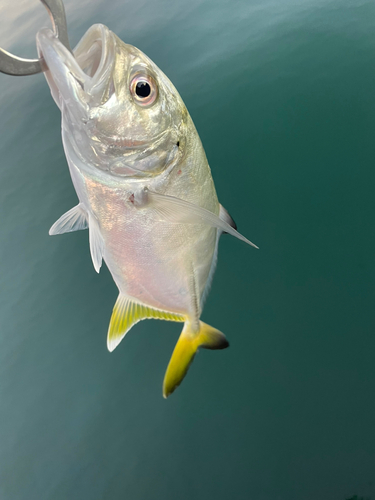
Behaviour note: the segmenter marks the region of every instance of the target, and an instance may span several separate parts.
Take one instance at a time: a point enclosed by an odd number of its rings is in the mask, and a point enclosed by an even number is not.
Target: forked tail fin
[[[224,349],[230,345],[223,333],[207,324],[200,321],[199,324],[200,328],[198,333],[192,331],[190,322],[186,322],[174,350],[166,371],[163,384],[163,395],[166,399],[176,388],[181,383],[189,368],[199,347],[210,349]]]

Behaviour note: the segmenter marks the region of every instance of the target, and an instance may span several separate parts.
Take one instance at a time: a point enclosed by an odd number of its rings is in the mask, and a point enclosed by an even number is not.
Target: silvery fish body
[[[229,214],[219,204],[207,159],[197,132],[186,108],[176,89],[160,69],[138,49],[124,43],[103,25],[93,25],[76,47],[73,57],[48,28],[41,30],[37,36],[38,49],[46,64],[45,73],[52,95],[62,114],[62,133],[64,148],[79,204],[61,217],[51,228],[50,235],[89,228],[90,249],[94,267],[99,272],[103,258],[119,290],[119,297],[114,308],[108,333],[108,349],[113,350],[133,325],[142,319],[153,318],[184,322],[185,326],[173,354],[164,379],[163,393],[166,398],[183,379],[198,347],[221,349],[229,345],[222,333],[199,320],[204,300],[215,268],[218,242],[221,232],[228,232],[251,244],[248,240],[239,234]]]

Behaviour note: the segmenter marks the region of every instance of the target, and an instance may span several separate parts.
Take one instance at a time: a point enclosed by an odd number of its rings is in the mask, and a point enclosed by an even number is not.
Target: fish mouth
[[[115,41],[114,36],[107,27],[101,24],[95,24],[90,28],[82,38],[74,50],[74,57],[85,77],[85,91],[93,95],[96,89],[102,85],[106,85],[111,75],[115,59]]]
[[[44,28],[37,33],[37,46],[39,55],[43,62],[45,72],[53,97],[61,110],[63,102],[74,101],[74,105],[87,104],[99,89],[107,83],[114,63],[115,45],[114,36],[104,25],[96,24],[89,29],[75,48],[73,54],[62,44],[50,29]]]

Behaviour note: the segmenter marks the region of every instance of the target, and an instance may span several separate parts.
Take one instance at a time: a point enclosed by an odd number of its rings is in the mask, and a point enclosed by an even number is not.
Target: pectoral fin
[[[181,322],[185,322],[185,317],[181,315],[159,310],[134,302],[129,298],[120,294],[114,307],[110,322],[107,338],[107,346],[109,351],[112,352],[122,340],[126,334],[135,324],[144,319],[150,318]]]
[[[210,349],[224,349],[230,345],[223,333],[207,324],[200,321],[199,324],[200,328],[198,333],[192,332],[190,323],[186,322],[183,330],[175,347],[164,378],[163,389],[163,396],[166,398],[179,386],[186,374],[190,366],[199,347]]]
[[[227,222],[227,217],[221,218],[213,213],[203,208],[181,199],[172,196],[155,193],[147,190],[147,206],[153,209],[158,216],[163,220],[175,223],[206,224],[216,228],[233,236],[258,249],[258,247],[238,232],[231,224]],[[220,215],[224,216],[222,210]],[[232,224],[234,220],[230,218]]]
[[[79,230],[88,229],[87,214],[82,205],[83,204],[78,204],[60,217],[52,226],[49,231],[49,234],[52,235],[62,234]]]
[[[104,243],[103,239],[100,233],[100,229],[97,221],[93,215],[88,215],[81,203],[61,216],[52,226],[49,231],[50,235],[64,234],[65,233],[89,228],[89,232],[90,252],[95,270],[99,273],[102,262]]]

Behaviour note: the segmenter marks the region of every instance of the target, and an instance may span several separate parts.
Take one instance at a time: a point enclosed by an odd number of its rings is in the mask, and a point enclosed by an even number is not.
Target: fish
[[[183,380],[198,349],[225,349],[229,344],[223,332],[199,320],[209,290],[217,262],[218,244],[221,234],[227,233],[254,247],[259,248],[239,233],[232,218],[219,202],[207,158],[196,128],[179,93],[165,74],[139,49],[122,41],[103,24],[94,24],[84,35],[72,53],[61,43],[51,30],[44,28],[37,33],[37,49],[52,96],[61,112],[62,141],[78,203],[54,223],[49,232],[51,236],[88,228],[90,252],[94,268],[98,273],[104,260],[119,291],[110,321],[107,337],[107,348],[111,353],[135,324],[144,319],[157,319],[185,323],[172,355],[163,380],[163,395],[166,399]]]

